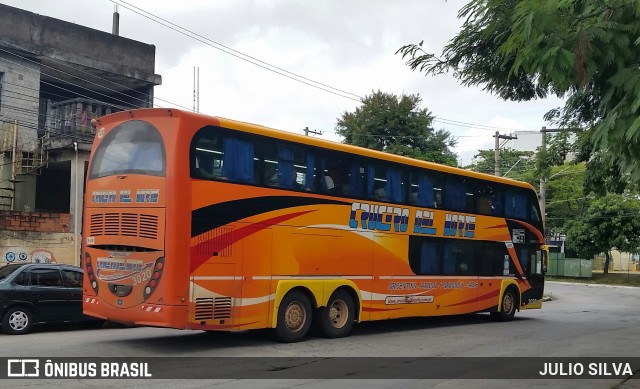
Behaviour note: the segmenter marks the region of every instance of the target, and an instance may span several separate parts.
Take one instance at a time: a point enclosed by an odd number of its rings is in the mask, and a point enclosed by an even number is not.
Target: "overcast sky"
[[[422,107],[429,109],[436,118],[435,128],[449,130],[458,140],[456,150],[461,164],[468,164],[478,149],[493,149],[495,130],[507,135],[518,131],[519,142],[510,141],[505,146],[534,149],[538,141],[544,113],[561,105],[561,100],[551,99],[520,103],[506,102],[477,88],[464,88],[450,74],[433,77],[412,71],[395,52],[403,45],[423,41],[425,50],[439,54],[443,46],[454,36],[462,22],[456,17],[465,0],[327,0],[319,1],[297,0],[183,0],[179,1],[157,0],[0,0],[5,4],[111,33],[114,4],[119,3],[120,35],[156,46],[156,73],[162,75],[162,85],[156,88],[157,105],[165,107],[173,105],[192,109],[194,105],[194,67],[199,67],[199,110],[203,113],[245,121],[299,133],[305,128],[323,132],[322,138],[337,140],[334,125],[344,111],[352,111],[359,105],[358,96],[365,96],[375,90],[397,94],[419,94],[423,100]],[[234,56],[176,31],[180,27],[237,51]],[[335,91],[331,93],[264,69],[270,65],[305,78],[304,82]],[[142,15],[145,11],[173,24],[173,29]],[[238,52],[253,57],[259,66],[238,58]]]

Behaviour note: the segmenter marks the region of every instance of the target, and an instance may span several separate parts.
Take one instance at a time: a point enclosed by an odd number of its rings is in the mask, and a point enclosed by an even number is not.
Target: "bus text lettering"
[[[475,226],[476,218],[475,216],[452,214],[447,213],[445,216],[444,232],[444,236],[456,236],[470,238],[474,238],[475,234]]]
[[[409,209],[382,205],[354,202],[352,206],[349,223],[350,228],[358,228],[359,224],[362,229],[385,231],[391,231],[393,226],[393,232],[406,232],[408,228],[409,214]]]

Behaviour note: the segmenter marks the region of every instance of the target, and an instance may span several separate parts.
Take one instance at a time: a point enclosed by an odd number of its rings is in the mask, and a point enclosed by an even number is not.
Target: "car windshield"
[[[20,265],[7,265],[5,266],[0,268],[0,281],[3,281],[9,277],[10,275],[21,267]]]

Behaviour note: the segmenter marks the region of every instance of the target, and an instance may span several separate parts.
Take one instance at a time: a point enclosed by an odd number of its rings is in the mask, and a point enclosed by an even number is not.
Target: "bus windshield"
[[[138,120],[132,120],[124,123],[116,127],[107,134],[96,150],[89,176],[92,179],[120,174],[140,174],[160,176],[165,176],[166,166],[165,150],[162,138],[157,129],[147,122]]]

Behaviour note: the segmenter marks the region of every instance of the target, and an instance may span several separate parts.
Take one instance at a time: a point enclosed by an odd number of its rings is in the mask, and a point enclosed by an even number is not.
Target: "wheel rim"
[[[341,328],[347,323],[348,317],[348,306],[344,300],[335,300],[331,305],[329,309],[329,320],[332,325],[336,328]]]
[[[512,293],[507,293],[504,295],[503,302],[503,310],[505,313],[509,313],[512,311],[513,307],[513,296],[510,294]]]
[[[303,328],[306,321],[306,312],[302,304],[298,302],[293,302],[288,305],[285,311],[285,324],[288,329],[294,332],[296,332]]]
[[[28,317],[26,313],[22,311],[16,311],[11,314],[9,320],[9,324],[13,330],[18,331],[24,330],[27,326],[29,321]]]

